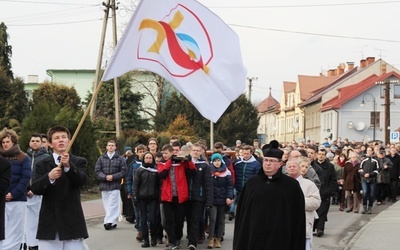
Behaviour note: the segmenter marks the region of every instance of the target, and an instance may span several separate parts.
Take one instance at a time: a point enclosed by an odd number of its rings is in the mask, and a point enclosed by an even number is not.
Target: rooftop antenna
[[[361,48],[361,55],[362,55],[361,59],[364,59],[364,47],[367,47],[369,45],[362,45]]]

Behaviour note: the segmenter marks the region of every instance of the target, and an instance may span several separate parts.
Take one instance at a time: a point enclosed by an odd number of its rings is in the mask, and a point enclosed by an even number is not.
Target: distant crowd
[[[104,230],[115,230],[121,213],[127,221],[133,224],[136,231],[136,239],[143,249],[163,244],[169,249],[187,248],[192,250],[205,243],[209,249],[222,247],[225,233],[225,219],[234,220],[233,249],[311,249],[313,236],[323,237],[330,207],[337,204],[339,211],[350,213],[372,214],[376,205],[396,202],[399,194],[400,167],[399,144],[384,145],[380,142],[360,143],[339,138],[331,142],[327,139],[320,143],[308,142],[279,143],[276,139],[262,146],[256,138],[251,144],[245,145],[238,139],[235,146],[229,147],[218,141],[209,149],[205,140],[181,143],[178,136],[172,136],[168,144],[160,145],[156,138],[151,138],[146,142],[123,148],[121,153],[115,140],[109,140],[105,146],[106,150],[98,159],[94,167],[100,190],[105,211]],[[71,135],[66,127],[56,126],[49,129],[48,134],[32,134],[26,154],[19,149],[17,133],[10,129],[3,129],[0,133],[0,201],[0,213],[6,215],[0,218],[0,249],[39,249],[43,250],[64,249],[84,249],[83,239],[89,237],[80,200],[80,190],[87,180],[87,160],[67,152]],[[181,246],[184,235],[187,239],[187,246]],[[182,231],[186,222],[186,232]]]

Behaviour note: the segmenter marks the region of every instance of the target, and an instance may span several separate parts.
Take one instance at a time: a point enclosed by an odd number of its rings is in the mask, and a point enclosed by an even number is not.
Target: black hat
[[[271,157],[281,159],[284,152],[278,148],[279,146],[279,142],[275,140],[273,140],[269,143],[269,147],[265,147],[265,145],[262,149],[264,157]]]

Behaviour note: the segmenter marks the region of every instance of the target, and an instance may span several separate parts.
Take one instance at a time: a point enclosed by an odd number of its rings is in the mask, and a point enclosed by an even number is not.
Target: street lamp
[[[368,101],[372,101],[373,109],[373,141],[375,141],[375,137],[376,121],[376,100],[374,96],[370,93],[365,93],[362,97],[362,101],[360,105],[362,109],[365,105],[365,100]],[[369,99],[365,98],[366,96],[372,99]]]

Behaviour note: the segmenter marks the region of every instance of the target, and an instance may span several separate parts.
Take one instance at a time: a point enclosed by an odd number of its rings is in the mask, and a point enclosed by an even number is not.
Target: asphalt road
[[[342,212],[338,210],[338,206],[331,206],[326,225],[324,237],[319,238],[315,236],[313,240],[314,244],[313,249],[344,249],[356,233],[379,212],[387,208],[390,205],[383,205],[375,207],[372,215],[366,215]],[[89,237],[85,242],[90,250],[131,249],[141,249],[141,243],[136,241],[136,230],[134,229],[134,225],[127,222],[125,220],[118,223],[118,227],[114,230],[108,231],[104,230],[102,219],[98,218],[99,219],[93,219],[88,222]],[[233,233],[233,228],[234,222],[226,220],[226,231],[222,245],[222,250],[232,249]],[[207,249],[206,240],[203,244],[199,244],[197,249]],[[165,249],[165,244],[154,247],[146,248],[148,249]],[[182,249],[186,249],[187,242],[184,238],[182,241]]]

